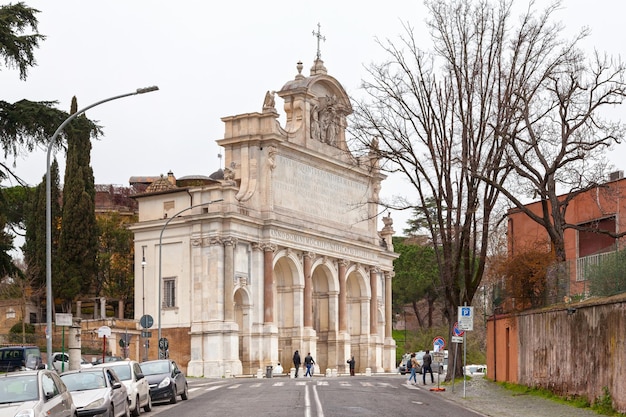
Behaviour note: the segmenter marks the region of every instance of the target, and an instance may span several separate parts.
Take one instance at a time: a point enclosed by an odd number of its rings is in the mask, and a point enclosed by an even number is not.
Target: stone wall
[[[507,370],[505,357],[513,352],[506,348],[505,336],[508,322],[509,343],[516,343],[519,350],[518,358],[508,362],[511,367],[517,366],[516,370],[509,369],[509,381],[525,385],[546,388],[562,396],[583,396],[591,401],[604,394],[605,386],[611,395],[615,409],[621,412],[626,412],[626,350],[623,345],[626,338],[626,294],[565,305],[556,308],[522,313],[507,319],[499,318],[496,323],[496,344],[493,338],[493,330],[489,332],[488,350],[492,351],[489,357],[489,377],[494,378],[493,346],[496,348],[497,381],[505,380]],[[494,328],[492,319],[487,326]]]

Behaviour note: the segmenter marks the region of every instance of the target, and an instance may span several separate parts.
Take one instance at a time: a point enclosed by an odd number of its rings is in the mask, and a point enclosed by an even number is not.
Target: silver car
[[[127,417],[129,414],[129,408],[127,392],[126,388],[116,375],[114,371],[106,367],[100,368],[93,367],[89,369],[83,369],[75,371],[71,371],[61,374],[61,379],[65,384],[70,392],[77,409],[79,417],[90,417],[94,416],[111,417]]]
[[[3,374],[0,378],[0,416],[5,417],[21,416],[44,417],[77,417],[77,411],[69,391],[56,373],[48,370],[39,370]]]
[[[126,387],[128,392],[128,398],[131,412],[133,416],[139,416],[142,408],[147,412],[151,411],[152,407],[152,403],[149,389],[149,385],[138,362],[131,360],[126,360],[122,361],[95,365],[95,367],[107,367],[114,370],[119,378]]]

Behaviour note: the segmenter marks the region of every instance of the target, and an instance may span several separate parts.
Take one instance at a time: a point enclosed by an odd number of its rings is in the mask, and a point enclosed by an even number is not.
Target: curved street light
[[[162,296],[161,292],[162,284],[162,240],[163,234],[166,228],[171,221],[176,218],[181,214],[187,211],[195,208],[212,204],[218,202],[223,201],[223,199],[219,199],[190,206],[176,213],[172,216],[167,219],[161,230],[159,238],[159,257],[158,280],[158,301],[157,299],[158,307],[158,359],[162,359],[161,350],[162,329],[161,322],[161,312],[163,303],[161,298]]]
[[[114,100],[126,97],[150,92],[159,90],[157,86],[150,86],[152,87],[140,88],[133,92],[115,96],[99,101],[79,110],[68,117],[57,129],[51,138],[48,145],[47,156],[46,187],[46,317],[47,361],[49,369],[52,369],[52,304],[53,300],[52,293],[51,252],[51,188],[50,161],[52,149],[57,137],[67,124],[86,111],[101,104]]]

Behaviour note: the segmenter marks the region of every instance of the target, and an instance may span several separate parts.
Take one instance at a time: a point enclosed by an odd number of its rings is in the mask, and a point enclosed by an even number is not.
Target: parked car
[[[487,369],[486,365],[469,365],[465,366],[465,371],[466,375],[475,376],[482,376],[486,374],[487,373]]]
[[[185,376],[173,360],[167,359],[157,360],[142,362],[141,367],[149,384],[150,390],[150,395],[153,402],[169,400],[172,403],[176,403],[178,394],[182,400],[188,400],[188,385]]]
[[[118,356],[105,356],[103,361],[102,355],[92,362],[93,366],[98,364],[114,362],[126,360],[122,357]]]
[[[69,391],[56,373],[48,370],[36,370],[6,374],[0,380],[0,414],[4,416],[59,417],[75,417],[76,409]]]
[[[129,408],[127,391],[125,386],[119,379],[113,370],[105,367],[92,368],[70,371],[61,374],[61,379],[65,384],[70,392],[78,412],[78,417],[87,417],[99,415],[103,415],[109,417],[125,417],[129,415]]]
[[[69,352],[54,352],[52,358],[52,364],[54,369],[58,372],[64,372],[69,370]],[[83,357],[81,357],[80,368],[90,368],[94,366]]]
[[[15,346],[0,348],[0,372],[18,371],[26,369],[32,370],[45,368],[41,358],[41,352],[37,346]]]
[[[149,384],[144,375],[141,367],[138,362],[130,360],[126,360],[97,365],[94,367],[107,367],[114,370],[118,377],[126,387],[128,395],[128,400],[130,405],[130,409],[133,416],[139,416],[142,408],[147,412],[151,411],[152,407]]]
[[[440,365],[433,360],[431,367],[433,373],[437,373],[442,374],[447,368],[447,364],[448,352],[446,349],[444,352],[444,362]],[[425,351],[417,351],[416,354],[416,358],[418,362],[418,366],[416,372],[422,374],[423,356],[425,355]],[[433,352],[429,352],[432,358]]]
[[[402,357],[401,361],[398,367],[398,371],[401,375],[405,375],[408,371],[407,367],[407,363],[410,359],[410,357],[411,353],[405,353]]]

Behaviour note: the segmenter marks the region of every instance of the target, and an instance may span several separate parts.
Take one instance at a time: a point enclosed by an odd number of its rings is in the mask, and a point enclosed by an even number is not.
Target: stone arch
[[[349,336],[349,341],[351,354],[358,358],[357,363],[357,371],[361,372],[367,365],[363,359],[367,357],[367,351],[361,352],[362,343],[366,340],[369,333],[369,298],[371,292],[369,288],[369,276],[366,270],[357,265],[349,268],[346,274],[346,303],[347,329]]]
[[[252,353],[251,344],[252,322],[251,317],[252,307],[251,298],[249,293],[247,287],[240,286],[235,289],[233,298],[234,302],[235,321],[238,325],[239,333],[238,347],[239,351],[239,357],[242,363],[242,371],[247,374],[254,372],[252,364]]]
[[[285,365],[291,363],[293,351],[299,348],[302,336],[303,320],[303,301],[304,281],[301,263],[296,254],[288,250],[283,250],[276,253],[274,257],[274,277],[275,285],[274,304],[275,320],[278,330],[278,361]]]

